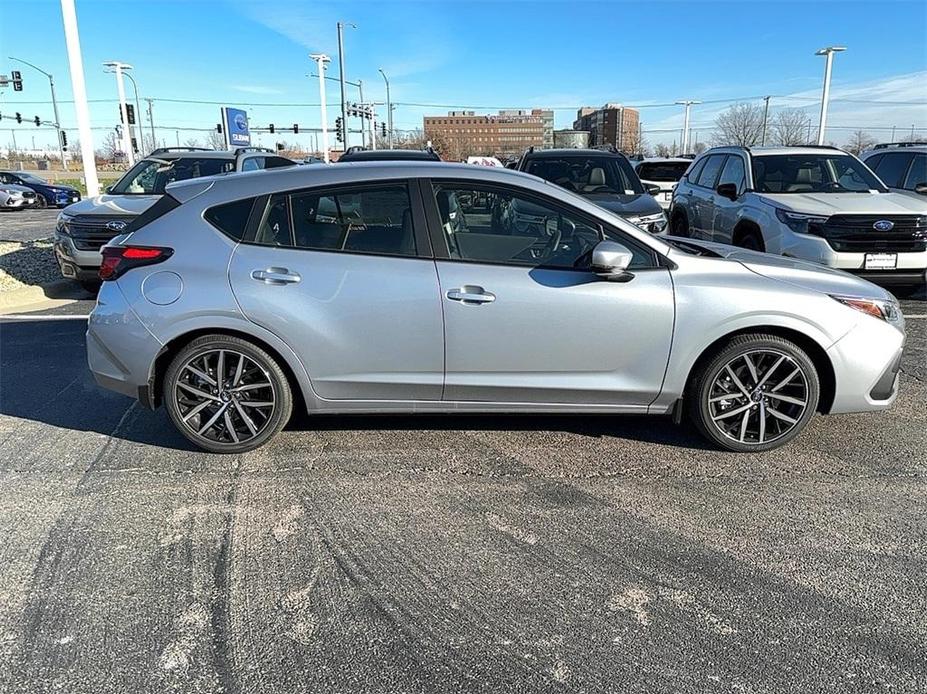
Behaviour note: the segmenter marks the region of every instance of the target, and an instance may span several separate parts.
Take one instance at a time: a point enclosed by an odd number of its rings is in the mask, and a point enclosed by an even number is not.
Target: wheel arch
[[[228,327],[200,327],[180,333],[165,343],[153,362],[149,379],[147,405],[154,409],[161,405],[164,377],[169,365],[173,359],[184,347],[197,338],[207,335],[223,335],[235,337],[248,341],[270,354],[278,363],[285,374],[293,394],[294,410],[301,408],[304,413],[308,404],[314,396],[308,383],[308,376],[305,381],[297,376],[300,370],[305,374],[305,369],[296,355],[291,352],[287,353],[283,347],[273,344],[268,340],[246,331]]]
[[[731,238],[732,245],[739,246],[739,242],[743,236],[749,233],[756,233],[759,237],[764,249],[766,248],[766,241],[763,235],[761,226],[753,220],[748,218],[742,218],[737,221],[734,227]]]
[[[693,381],[701,366],[719,352],[732,339],[738,336],[752,334],[777,336],[793,342],[806,352],[814,365],[820,381],[821,390],[817,410],[826,415],[833,405],[836,389],[836,381],[834,367],[825,349],[816,340],[805,333],[789,327],[770,325],[756,325],[735,330],[720,336],[704,348],[688,370],[685,382],[684,396],[688,393]]]

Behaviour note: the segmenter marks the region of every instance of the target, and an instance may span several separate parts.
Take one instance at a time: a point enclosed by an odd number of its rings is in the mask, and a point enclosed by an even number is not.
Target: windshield
[[[675,182],[679,181],[692,162],[686,162],[645,162],[640,164],[637,169],[638,176],[643,180],[658,182]]]
[[[883,185],[866,166],[849,155],[812,153],[806,154],[754,156],[753,163],[754,188],[758,193],[829,193],[886,191]]]
[[[39,184],[45,184],[48,182],[46,180],[36,176],[30,174],[20,173],[18,175],[21,180],[25,182]]]
[[[142,160],[126,173],[111,189],[111,193],[125,195],[159,195],[165,193],[165,187],[171,182],[234,171],[234,162],[226,159],[212,158],[180,158],[170,161],[151,159]]]
[[[628,162],[621,157],[613,156],[589,157],[568,156],[556,158],[552,157],[534,158],[529,159],[526,171],[570,190],[581,194],[600,193],[608,193],[632,195],[644,193],[641,183]]]

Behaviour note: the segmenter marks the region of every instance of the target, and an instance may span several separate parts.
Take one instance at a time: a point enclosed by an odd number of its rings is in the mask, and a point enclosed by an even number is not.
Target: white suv
[[[879,178],[857,158],[835,147],[804,147],[761,148],[721,147],[708,150],[697,159],[676,186],[670,211],[671,233],[813,261],[898,288],[898,294],[915,293],[927,279],[927,197],[891,192]]]
[[[644,187],[649,189],[653,186],[659,188],[659,192],[653,195],[664,210],[669,209],[672,199],[672,195],[677,183],[694,161],[689,158],[675,158],[653,157],[631,162]]]
[[[927,201],[927,142],[917,142],[915,143],[889,143],[876,145],[873,149],[861,154],[861,158],[879,177],[888,187],[894,191],[918,196]]]

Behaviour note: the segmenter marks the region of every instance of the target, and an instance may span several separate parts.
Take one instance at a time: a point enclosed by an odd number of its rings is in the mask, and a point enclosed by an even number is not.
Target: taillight
[[[102,248],[102,261],[99,271],[99,279],[104,280],[114,280],[129,270],[138,267],[160,263],[172,255],[173,249],[161,247],[119,246]]]

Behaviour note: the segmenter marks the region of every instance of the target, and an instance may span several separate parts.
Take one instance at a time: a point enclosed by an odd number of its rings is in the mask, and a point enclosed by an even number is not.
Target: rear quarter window
[[[207,209],[204,214],[204,218],[224,234],[235,240],[239,241],[244,238],[254,204],[255,198],[245,199],[223,204]]]

